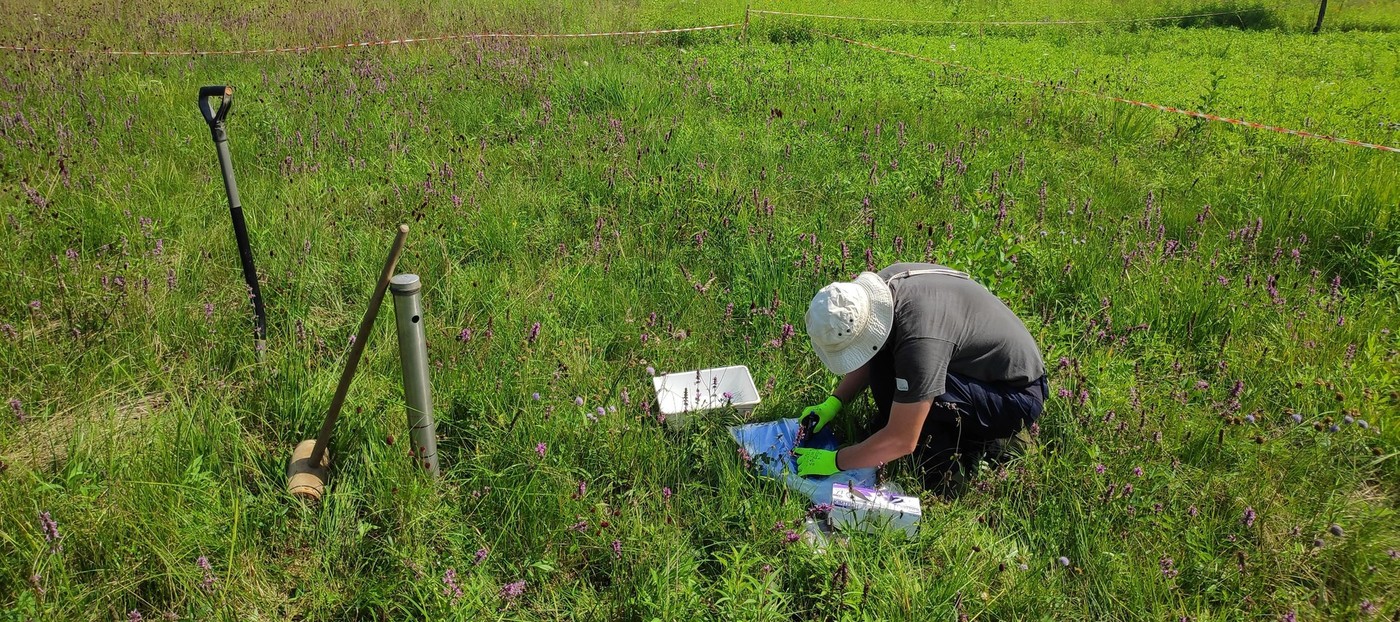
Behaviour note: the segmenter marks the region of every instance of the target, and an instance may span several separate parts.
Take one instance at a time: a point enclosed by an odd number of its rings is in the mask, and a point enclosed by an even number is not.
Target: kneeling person
[[[994,450],[1040,417],[1047,391],[1044,364],[1038,346],[1020,319],[997,297],[963,273],[935,264],[900,262],[877,273],[863,272],[852,282],[832,283],[815,294],[806,315],[807,332],[817,355],[832,373],[843,376],[834,392],[822,404],[804,409],[803,416],[818,415],[817,432],[868,386],[878,408],[868,439],[837,451],[797,448],[799,475],[829,475],[843,469],[875,467],[913,453],[929,488],[945,484],[954,476],[954,466],[970,467],[982,453]]]

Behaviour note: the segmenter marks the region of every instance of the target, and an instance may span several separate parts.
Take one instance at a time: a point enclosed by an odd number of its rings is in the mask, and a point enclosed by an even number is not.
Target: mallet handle
[[[309,459],[311,466],[321,464],[337,418],[343,404],[375,320],[381,303],[406,240],[409,227],[405,224],[401,224],[372,295],[368,306],[360,324],[345,367],[342,372],[334,395],[317,438],[313,451]]]

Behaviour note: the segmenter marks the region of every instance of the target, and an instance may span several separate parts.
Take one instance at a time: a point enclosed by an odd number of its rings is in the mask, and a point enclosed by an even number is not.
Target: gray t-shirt
[[[923,274],[894,279],[890,284],[894,299],[894,317],[891,332],[877,357],[890,357],[894,372],[894,401],[904,403],[927,401],[945,393],[945,378],[949,371],[986,382],[1003,383],[1018,388],[1027,386],[1045,374],[1044,363],[1037,344],[1022,322],[1001,300],[975,281],[950,275]],[[950,270],[942,265],[924,263],[899,263],[882,270],[878,275],[887,281],[905,271],[931,269]]]

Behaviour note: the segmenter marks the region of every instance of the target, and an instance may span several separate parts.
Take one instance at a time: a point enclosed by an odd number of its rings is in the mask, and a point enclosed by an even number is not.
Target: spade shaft
[[[215,145],[230,208],[230,213],[240,257],[241,269],[254,310],[255,347],[258,352],[263,352],[266,336],[266,318],[264,304],[253,259],[248,233],[232,165],[225,123],[226,117],[231,107],[233,96],[233,88],[228,86],[206,86],[199,89],[198,105],[211,133]],[[217,110],[209,104],[209,100],[214,97],[220,98]]]

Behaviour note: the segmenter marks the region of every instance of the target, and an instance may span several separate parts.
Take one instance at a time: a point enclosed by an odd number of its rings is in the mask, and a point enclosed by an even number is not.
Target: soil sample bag
[[[729,427],[729,432],[751,459],[759,474],[781,480],[787,487],[804,495],[817,504],[831,504],[833,484],[846,484],[866,488],[876,488],[876,469],[870,468],[847,470],[828,477],[801,477],[797,475],[796,459],[792,452],[797,445],[800,426],[798,418]],[[840,443],[829,427],[809,438],[803,439],[802,446],[836,451]]]

